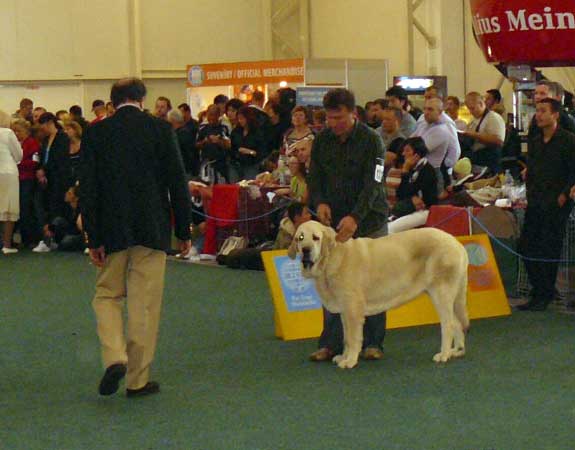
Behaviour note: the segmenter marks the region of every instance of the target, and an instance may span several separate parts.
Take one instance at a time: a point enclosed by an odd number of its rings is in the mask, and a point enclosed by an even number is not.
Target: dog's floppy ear
[[[291,260],[295,259],[297,254],[297,244],[296,235],[294,232],[294,236],[290,245],[288,249],[288,255]]]
[[[322,229],[321,256],[327,256],[331,250],[335,246],[336,240],[336,232],[332,228],[327,226],[323,226]]]

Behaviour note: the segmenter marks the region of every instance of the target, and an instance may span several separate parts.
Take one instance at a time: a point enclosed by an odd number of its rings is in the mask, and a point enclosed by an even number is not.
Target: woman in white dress
[[[23,154],[22,149],[15,134],[10,128],[10,116],[4,112],[0,110],[0,222],[3,226],[3,245],[2,252],[5,254],[16,253],[18,250],[12,247],[12,237],[15,223],[19,218],[19,174],[17,164],[21,161]]]

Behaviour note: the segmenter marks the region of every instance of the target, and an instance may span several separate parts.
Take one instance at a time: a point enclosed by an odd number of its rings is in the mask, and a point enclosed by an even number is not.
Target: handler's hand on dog
[[[326,226],[330,226],[331,222],[331,209],[329,205],[323,203],[318,205],[317,214],[317,216],[320,222],[321,223]]]
[[[92,262],[95,266],[100,268],[104,266],[106,256],[104,247],[100,245],[100,247],[94,249],[90,248],[89,251],[90,258]]]
[[[336,237],[336,241],[343,243],[352,238],[356,231],[358,226],[356,220],[351,216],[344,216],[341,220],[337,227],[338,233]]]

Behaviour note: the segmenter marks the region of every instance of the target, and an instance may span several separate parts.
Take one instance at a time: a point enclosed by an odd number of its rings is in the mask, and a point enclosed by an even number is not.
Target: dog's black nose
[[[310,258],[311,254],[311,249],[307,247],[303,248],[302,249],[302,263],[305,269],[309,269],[313,264]]]

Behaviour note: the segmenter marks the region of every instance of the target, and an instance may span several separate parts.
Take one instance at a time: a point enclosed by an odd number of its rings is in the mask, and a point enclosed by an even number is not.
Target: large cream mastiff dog
[[[427,292],[431,298],[441,321],[441,351],[432,358],[437,362],[445,362],[454,357],[464,356],[465,350],[465,332],[469,325],[466,302],[468,257],[465,248],[452,236],[440,230],[429,228],[411,230],[377,239],[363,238],[351,239],[344,243],[336,243],[334,230],[314,221],[303,223],[297,230],[288,252],[292,260],[298,254],[302,255],[302,276],[315,279],[317,290],[326,309],[334,313],[341,313],[344,330],[344,353],[333,358],[340,368],[353,368],[357,363],[363,340],[363,325],[365,316],[377,314],[399,306],[412,300],[423,292]]]

